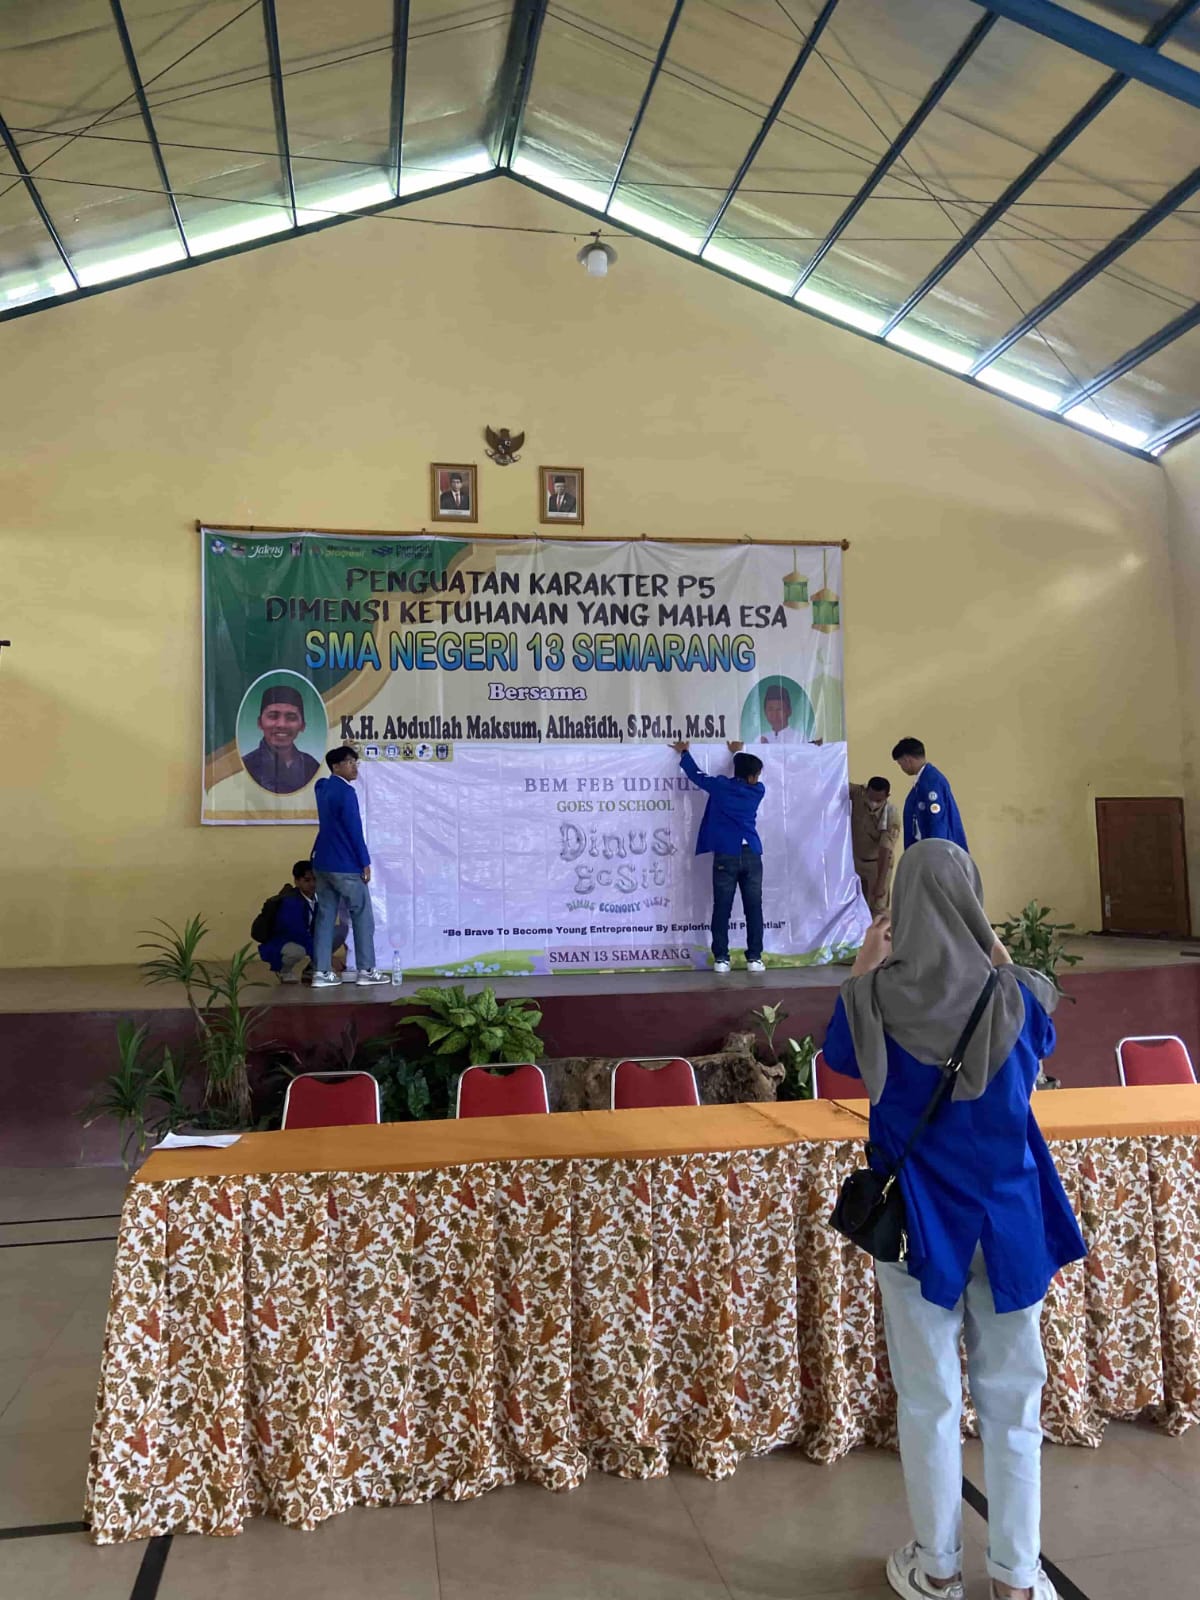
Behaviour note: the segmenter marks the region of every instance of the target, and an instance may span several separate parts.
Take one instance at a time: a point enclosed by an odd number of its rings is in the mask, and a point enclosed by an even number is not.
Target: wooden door
[[[1097,798],[1096,806],[1104,932],[1189,938],[1191,931],[1182,799],[1176,798]]]

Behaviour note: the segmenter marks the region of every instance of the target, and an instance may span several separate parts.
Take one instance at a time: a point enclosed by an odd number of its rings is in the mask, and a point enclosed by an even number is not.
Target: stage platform
[[[117,1158],[111,1128],[82,1129],[77,1114],[96,1081],[116,1066],[115,1028],[121,1016],[148,1025],[151,1039],[178,1047],[193,1037],[184,992],[171,986],[145,987],[135,966],[0,970],[0,1167],[108,1164]],[[779,1036],[822,1035],[847,968],[770,969],[766,974],[690,972],[583,974],[489,979],[499,996],[536,999],[544,1014],[542,1032],[548,1056],[699,1055],[715,1051],[730,1031],[753,1026],[749,1013],[764,1002],[783,1002],[787,1013]],[[1059,1048],[1049,1069],[1071,1087],[1115,1083],[1114,1045],[1125,1034],[1172,1032],[1182,1035],[1195,1060],[1200,1060],[1200,941],[1183,944],[1090,936],[1074,940],[1069,947],[1085,959],[1062,980],[1071,1000],[1058,1008]],[[337,1041],[351,1024],[360,1040],[388,1033],[404,1022],[401,1001],[426,981],[368,988],[283,986],[273,980],[248,992],[249,1001],[269,1007],[258,1038],[301,1051]],[[485,980],[466,981],[467,990],[482,988]],[[412,1029],[414,1049],[423,1037]]]

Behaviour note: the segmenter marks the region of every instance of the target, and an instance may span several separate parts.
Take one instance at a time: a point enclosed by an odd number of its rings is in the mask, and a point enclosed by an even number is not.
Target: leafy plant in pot
[[[152,953],[141,965],[144,982],[152,984],[178,983],[184,988],[196,1027],[198,1052],[203,1073],[202,1103],[205,1114],[219,1125],[249,1127],[251,1111],[248,1059],[254,1035],[265,1012],[265,1007],[246,1007],[242,990],[255,985],[247,970],[257,958],[250,943],[237,950],[223,969],[213,968],[196,956],[197,949],[209,931],[198,914],[180,932],[161,922],[162,932],[150,932],[139,948]]]
[[[446,988],[428,987],[417,990],[411,999],[397,1003],[421,1005],[432,1014],[411,1018],[422,1030],[438,1055],[466,1055],[468,1065],[536,1061],[545,1051],[537,1032],[543,1015],[532,1002],[524,1000],[499,1001],[490,986],[469,997],[461,985]]]
[[[769,1065],[777,1065],[778,1059],[774,1044],[775,1034],[780,1024],[788,1015],[782,1001],[775,1004],[766,1003],[751,1013],[764,1037],[766,1048],[765,1062]]]
[[[457,1078],[467,1066],[538,1061],[545,1053],[538,1031],[543,1015],[531,1002],[518,999],[499,1001],[490,986],[470,996],[462,986],[427,986],[394,1004],[423,1007],[425,1013],[404,1019],[423,1030],[430,1051],[419,1056],[406,1051],[394,1036],[369,1042],[363,1047],[363,1064],[379,1078],[385,1121],[449,1116]]]
[[[998,937],[1010,954],[1014,963],[1041,973],[1052,981],[1059,995],[1070,1000],[1061,987],[1057,969],[1061,964],[1070,967],[1080,963],[1083,958],[1067,951],[1059,936],[1076,931],[1074,923],[1055,923],[1049,920],[1052,908],[1042,906],[1035,900],[1031,900],[1018,915],[1005,920],[997,928]]]
[[[1042,906],[1032,899],[1017,916],[1006,919],[997,928],[998,937],[1009,953],[1014,963],[1040,973],[1052,982],[1059,996],[1073,1002],[1073,997],[1065,994],[1058,977],[1059,965],[1071,967],[1080,963],[1083,958],[1067,951],[1059,936],[1076,931],[1074,923],[1055,923],[1050,920],[1051,908]],[[1036,1087],[1043,1088],[1060,1088],[1060,1080],[1047,1074],[1042,1063]]]
[[[784,1076],[777,1089],[777,1100],[784,1101],[810,1100],[815,1098],[815,1059],[818,1052],[814,1038],[807,1034],[801,1041],[790,1037],[782,1054],[784,1069]]]
[[[122,1019],[117,1026],[118,1068],[101,1080],[81,1114],[85,1128],[106,1117],[117,1121],[122,1163],[127,1167],[143,1156],[149,1143],[187,1121],[193,1114],[185,1099],[184,1073],[166,1045],[158,1053],[147,1047],[148,1025],[137,1027],[128,1019]]]
[[[777,1030],[789,1014],[781,1001],[774,1004],[767,1003],[750,1013],[763,1037],[765,1049],[760,1048],[758,1055],[768,1069],[775,1069],[767,1075],[775,1079],[776,1100],[789,1101],[812,1099],[815,1094],[815,1060],[817,1049],[812,1037],[808,1034],[801,1040],[789,1037],[782,1050],[777,1051],[775,1041]]]
[[[197,953],[209,929],[197,914],[180,931],[163,922],[138,947],[151,953],[140,965],[144,983],[151,985],[171,983],[182,985],[195,1027],[195,1044],[182,1056],[149,1044],[147,1027],[135,1028],[127,1018],[118,1025],[118,1069],[103,1079],[81,1113],[85,1127],[106,1116],[116,1120],[122,1136],[122,1158],[128,1165],[131,1146],[136,1159],[142,1155],[150,1139],[196,1119],[210,1127],[245,1128],[253,1125],[248,1064],[264,1008],[247,1006],[243,992],[256,984],[248,969],[256,959],[252,945],[242,946],[223,967],[210,966]]]

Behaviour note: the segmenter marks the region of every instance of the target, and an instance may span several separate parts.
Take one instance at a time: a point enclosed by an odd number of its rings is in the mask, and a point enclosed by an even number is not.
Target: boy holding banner
[[[701,771],[689,753],[688,742],[680,740],[671,746],[680,757],[681,767],[690,781],[709,795],[697,837],[696,854],[713,853],[712,955],[716,974],[729,974],[729,922],[735,893],[740,891],[746,926],[747,971],[763,973],[762,846],[756,827],[756,814],[765,796],[765,786],[758,780],[763,766],[759,758],[744,752],[741,742],[728,743],[734,758],[734,776],[711,776]]]

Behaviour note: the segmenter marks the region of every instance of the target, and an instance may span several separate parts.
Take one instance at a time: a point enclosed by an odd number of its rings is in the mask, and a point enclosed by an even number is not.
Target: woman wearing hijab
[[[1054,986],[1040,974],[1013,965],[984,914],[979,875],[968,854],[949,841],[929,840],[907,850],[896,874],[891,928],[885,916],[874,922],[839,1000],[823,1048],[830,1068],[862,1078],[871,1100],[872,1164],[890,1171],[931,1096],[994,966],[999,980],[968,1045],[953,1092],[918,1140],[899,1175],[906,1213],[907,1260],[877,1264],[889,1356],[897,1394],[901,1460],[916,1539],[888,1559],[887,1578],[895,1592],[912,1600],[961,1600],[961,1338],[965,1335],[971,1393],[979,1416],[989,1508],[988,1570],[996,1598],[1058,1600],[1040,1562],[1040,1402],[1046,1372],[1040,1336],[1041,1302],[1056,1271],[1086,1254],[1086,1247],[1029,1103],[1040,1061],[1054,1049]]]

